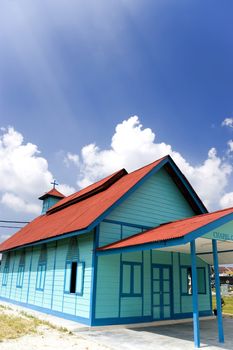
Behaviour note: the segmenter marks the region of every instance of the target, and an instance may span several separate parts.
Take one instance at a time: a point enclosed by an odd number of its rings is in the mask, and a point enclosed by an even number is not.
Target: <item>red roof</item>
[[[76,203],[66,206],[60,210],[51,213],[50,210],[44,215],[39,216],[4,242],[0,244],[0,251],[4,251],[50,238],[65,234],[71,232],[85,229],[95,221],[100,216],[104,213],[118,200],[125,194],[146,175],[156,167],[165,157],[160,159],[129,174],[125,171],[126,174],[120,178],[105,190],[95,192],[91,195]],[[66,203],[67,198],[73,199],[79,197],[87,192],[97,188],[117,174],[119,177],[119,172],[118,172],[88,187],[90,190],[84,189],[60,201],[59,204]],[[59,206],[55,205],[52,208]]]
[[[38,198],[41,200],[42,200],[50,196],[61,198],[65,198],[65,196],[60,192],[54,188],[52,189],[51,190],[40,197]]]
[[[49,207],[48,213],[51,213],[60,210],[69,205],[73,205],[75,203],[100,192],[104,190],[105,190],[112,185],[122,177],[127,174],[128,174],[126,170],[122,169],[101,180],[97,182],[92,184],[85,188],[65,198],[54,205],[50,208]]]
[[[136,234],[132,236],[116,242],[97,249],[101,251],[106,251],[112,249],[124,248],[129,247],[151,243],[173,239],[182,237],[216,220],[233,213],[233,207],[214,212],[195,216],[188,218],[161,225],[152,229],[146,231],[142,233]]]

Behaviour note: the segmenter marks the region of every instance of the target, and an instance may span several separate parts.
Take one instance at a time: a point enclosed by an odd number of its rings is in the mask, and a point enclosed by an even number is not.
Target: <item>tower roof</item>
[[[40,197],[37,199],[43,200],[50,196],[60,198],[62,199],[66,197],[60,192],[54,188],[52,189],[51,190]]]

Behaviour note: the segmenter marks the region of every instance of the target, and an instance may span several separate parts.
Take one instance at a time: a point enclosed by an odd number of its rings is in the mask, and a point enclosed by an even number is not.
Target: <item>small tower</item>
[[[66,197],[56,189],[55,186],[58,185],[55,180],[51,183],[53,186],[53,188],[51,190],[40,197],[38,199],[42,200],[43,201],[42,210],[41,214],[47,213],[46,212],[46,211],[60,200]]]

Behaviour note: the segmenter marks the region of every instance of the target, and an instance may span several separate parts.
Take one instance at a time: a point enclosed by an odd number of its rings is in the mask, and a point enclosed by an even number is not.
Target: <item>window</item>
[[[2,285],[5,286],[7,285],[8,275],[9,270],[9,266],[5,266],[3,272]]]
[[[44,263],[42,263],[38,265],[37,275],[36,288],[38,290],[42,291],[44,290],[45,282],[46,268],[46,264]]]
[[[25,252],[24,250],[21,254],[20,258],[18,271],[16,285],[17,288],[22,288],[24,275],[25,263]]]
[[[142,265],[141,263],[131,262],[122,262],[122,267],[121,272],[122,270],[121,277],[121,296],[141,296],[142,294]]]
[[[184,295],[192,295],[192,274],[191,267],[181,267],[181,294]]]
[[[78,248],[77,239],[72,238],[70,242],[68,249],[65,271],[64,292],[67,293],[75,294],[79,295],[83,295],[84,278],[85,264],[84,262],[80,262],[78,259],[79,254],[78,253]]]
[[[23,283],[24,269],[24,265],[19,265],[19,267],[17,277],[16,287],[18,288],[22,288]]]
[[[66,262],[65,279],[65,285],[64,289],[65,293],[75,293],[79,295],[83,294],[84,274],[85,265],[84,262],[72,261],[74,262]]]
[[[37,274],[36,283],[36,290],[41,291],[43,291],[45,286],[46,273],[47,259],[47,250],[46,245],[42,245],[39,259],[38,264]]]
[[[6,286],[7,285],[9,270],[10,259],[10,255],[8,254],[7,253],[5,264],[3,271],[2,284],[2,286]]]
[[[198,267],[197,270],[198,292],[200,294],[206,294],[206,274],[205,267]]]
[[[181,294],[184,295],[192,295],[192,271],[190,266],[182,266],[181,269]],[[197,267],[197,278],[198,290],[198,294],[206,294],[206,281],[205,268],[203,267]]]

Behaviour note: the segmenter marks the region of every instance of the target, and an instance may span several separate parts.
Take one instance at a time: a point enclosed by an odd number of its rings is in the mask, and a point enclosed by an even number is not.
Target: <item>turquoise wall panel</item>
[[[155,264],[167,264],[171,265],[172,263],[172,253],[170,252],[161,251],[157,250],[152,250],[152,263]]]
[[[188,217],[194,215],[194,212],[172,179],[164,169],[160,169],[157,173],[153,175],[141,186],[137,189],[118,207],[111,212],[107,218],[112,220],[121,221],[148,226],[156,226],[161,223],[179,219],[184,217]]]
[[[51,309],[52,295],[52,290],[54,270],[54,263],[56,248],[56,244],[57,243],[53,242],[47,245],[47,262],[46,269],[45,284],[43,293],[42,302],[40,306]]]
[[[90,310],[92,271],[93,239],[93,231],[83,236],[78,237],[79,260],[85,263],[83,295],[69,294],[64,294],[64,286],[65,266],[68,247],[69,239],[65,239],[47,244],[47,252],[46,267],[45,284],[43,290],[36,290],[36,283],[38,263],[41,249],[40,245],[30,248],[25,249],[25,266],[22,289],[16,287],[19,263],[22,251],[21,249],[10,253],[10,261],[7,285],[2,287],[2,272],[4,268],[7,254],[3,254],[0,276],[1,285],[0,286],[0,296],[5,297],[18,302],[22,302],[44,308],[63,312],[68,314],[85,318],[89,318]]]
[[[122,297],[121,300],[120,317],[138,317],[142,316],[142,297]]]
[[[79,247],[80,261],[86,262],[85,263],[84,279],[83,294],[82,296],[77,295],[76,311],[76,315],[83,317],[89,318],[90,314],[90,307],[91,293],[92,271],[92,266],[93,244],[93,232],[89,233],[91,234],[80,236],[78,240]]]
[[[135,262],[143,262],[143,259],[142,252],[129,252],[127,253],[122,253],[122,261]]]
[[[144,251],[143,254],[143,316],[150,316],[151,314],[151,251]]]
[[[119,317],[119,304],[120,282],[120,254],[105,256],[99,256],[98,259],[97,271],[98,277],[97,281],[95,317],[98,318],[115,317]]]
[[[174,313],[180,313],[181,311],[181,305],[180,300],[181,302],[180,295],[180,282],[179,263],[179,254],[174,252],[173,254],[172,252],[172,267],[173,285],[173,297]]]
[[[204,267],[205,269],[205,280],[201,283],[206,284],[206,293],[204,294],[198,294],[199,311],[203,311],[208,310],[210,309],[211,299],[210,293],[211,293],[209,285],[209,271],[208,264],[206,263],[198,257],[197,258],[197,267]],[[192,295],[181,295],[181,312],[185,313],[188,312],[192,312]],[[180,265],[183,266],[190,266],[191,268],[191,256],[188,254],[180,254]],[[182,286],[184,282],[182,278],[182,272],[180,268],[181,289],[182,291]]]

